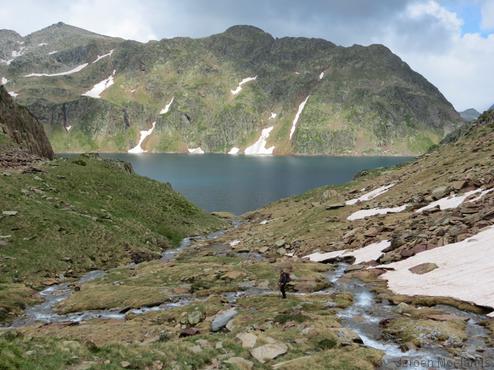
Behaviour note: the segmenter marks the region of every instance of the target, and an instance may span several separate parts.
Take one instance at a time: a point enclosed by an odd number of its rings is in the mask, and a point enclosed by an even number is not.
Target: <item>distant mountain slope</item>
[[[3,52],[0,76],[7,79],[7,88],[22,103],[27,105],[44,124],[56,151],[82,151],[86,150],[121,151],[192,152],[301,154],[380,155],[414,154],[423,152],[461,124],[462,120],[450,104],[436,88],[383,45],[341,47],[321,39],[293,38],[274,38],[260,29],[250,26],[234,26],[223,33],[200,39],[178,38],[149,42],[145,44],[98,35],[63,24],[57,24],[22,38],[13,32],[1,31],[0,48]],[[143,144],[136,147],[140,137]]]
[[[458,113],[460,114],[460,115],[465,121],[470,122],[475,120],[482,114],[475,109],[471,108],[464,111]]]

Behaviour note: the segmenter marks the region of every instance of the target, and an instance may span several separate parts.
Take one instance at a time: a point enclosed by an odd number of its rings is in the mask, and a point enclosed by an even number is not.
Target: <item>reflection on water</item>
[[[391,166],[410,161],[411,157],[302,157],[298,156],[272,157],[231,156],[218,154],[196,155],[170,154],[145,154],[137,155],[122,153],[102,154],[103,157],[130,161],[137,173],[163,182],[170,182],[174,189],[184,194],[187,198],[207,211],[228,211],[239,214],[262,207],[268,203],[324,185],[340,184],[351,180],[355,174],[365,169]]]

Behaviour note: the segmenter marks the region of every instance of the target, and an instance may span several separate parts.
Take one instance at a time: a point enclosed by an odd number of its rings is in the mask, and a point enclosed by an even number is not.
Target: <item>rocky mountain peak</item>
[[[238,35],[243,35],[268,34],[268,33],[263,30],[262,29],[255,26],[249,25],[235,25],[230,27],[223,33],[227,34]]]

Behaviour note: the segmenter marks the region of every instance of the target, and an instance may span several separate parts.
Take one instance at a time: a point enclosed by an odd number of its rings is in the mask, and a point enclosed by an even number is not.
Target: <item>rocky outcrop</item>
[[[6,137],[5,141],[9,141],[19,148],[31,154],[44,158],[52,159],[54,155],[52,148],[42,126],[34,116],[33,116],[28,109],[15,103],[12,98],[7,92],[4,87],[0,87],[0,133]]]

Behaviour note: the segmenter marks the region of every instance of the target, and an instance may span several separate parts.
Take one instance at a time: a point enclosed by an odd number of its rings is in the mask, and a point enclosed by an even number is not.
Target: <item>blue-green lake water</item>
[[[298,156],[274,157],[234,156],[216,154],[195,155],[177,154],[133,154],[114,153],[101,155],[104,157],[128,161],[132,164],[136,173],[159,181],[171,183],[174,189],[180,192],[197,205],[207,211],[227,211],[237,214],[241,214],[285,197],[302,193],[316,187],[332,184],[339,184],[350,181],[360,170],[397,165],[414,159],[409,157],[330,157],[318,156],[314,157]]]

